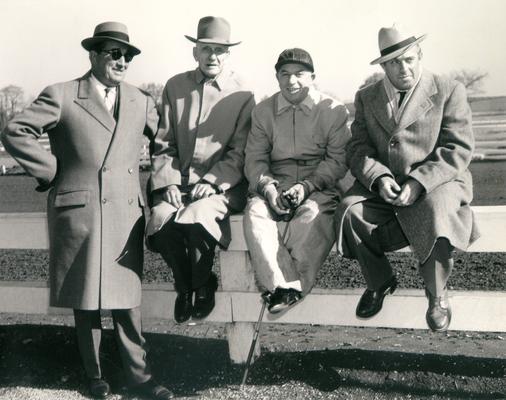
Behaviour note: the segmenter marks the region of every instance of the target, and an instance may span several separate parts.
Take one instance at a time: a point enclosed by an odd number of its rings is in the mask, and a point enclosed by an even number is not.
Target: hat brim
[[[126,45],[130,50],[133,55],[137,55],[141,53],[141,50],[134,46],[128,42],[120,39],[108,36],[101,36],[99,37],[92,37],[82,40],[81,44],[86,51],[91,51],[95,45],[106,40],[110,40]]]
[[[413,47],[414,46],[419,43],[425,39],[427,35],[425,34],[424,34],[408,45],[403,47],[388,54],[384,56],[382,56],[370,62],[370,65],[373,65],[380,64],[395,58],[403,54]]]
[[[237,45],[241,43],[241,41],[237,42],[233,42],[225,41],[221,39],[217,38],[213,39],[214,38],[204,39],[196,39],[190,36],[186,35],[184,35],[187,39],[194,43],[211,43],[223,45],[228,46],[233,46]]]

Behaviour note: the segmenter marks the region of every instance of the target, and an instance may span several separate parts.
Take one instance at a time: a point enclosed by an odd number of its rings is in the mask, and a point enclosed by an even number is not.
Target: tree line
[[[14,85],[8,85],[0,90],[0,132],[5,128],[9,120],[13,118],[16,114],[22,111],[29,103],[24,91],[21,87]],[[464,84],[469,95],[475,95],[483,93],[483,85],[485,80],[488,76],[488,73],[477,70],[462,69],[449,73],[450,76]],[[149,93],[155,101],[158,108],[161,104],[162,96],[164,85],[152,82],[143,84],[139,88]],[[383,72],[376,72],[366,78],[360,87],[361,88],[383,79]]]

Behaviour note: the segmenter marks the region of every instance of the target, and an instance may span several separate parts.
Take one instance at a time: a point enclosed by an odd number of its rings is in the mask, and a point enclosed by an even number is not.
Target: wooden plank
[[[11,313],[52,314],[67,314],[72,313],[72,309],[49,307],[49,290],[47,282],[38,281],[32,282],[6,281],[0,281],[0,312]],[[173,284],[145,284],[143,286],[142,299],[142,312],[143,318],[160,318],[173,319],[173,314],[174,302],[177,295],[173,288]],[[218,292],[216,296],[216,306],[212,313],[204,320],[215,322],[232,322],[232,315],[231,300],[228,293]]]
[[[473,209],[481,233],[481,237],[469,247],[468,252],[502,252],[506,251],[506,242],[504,239],[506,236],[506,206],[474,206]]]
[[[477,252],[497,252],[506,251],[506,241],[502,238],[506,237],[506,206],[475,206],[473,207],[482,236],[472,245],[468,251]],[[242,215],[235,215],[231,217],[232,235],[232,241],[229,247],[230,250],[247,250],[247,248],[242,228]]]
[[[301,303],[284,313],[274,315],[265,312],[264,321],[272,323],[286,323],[376,327],[420,329],[427,329],[425,318],[427,300],[422,290],[398,289],[394,295],[389,295],[385,299],[382,311],[376,316],[370,319],[358,319],[355,315],[355,308],[364,289],[349,289],[339,290],[315,289]],[[506,332],[506,292],[476,291],[450,291],[450,301],[453,313],[450,329],[455,330]],[[63,308],[49,308],[49,290],[45,282],[0,282],[0,312],[15,313],[58,314],[70,314],[71,310]],[[260,293],[256,292],[218,292],[216,298],[216,307],[206,321],[234,323],[239,331],[249,331],[247,343],[251,337],[251,325],[257,321],[261,305]],[[143,301],[142,308],[143,318],[173,318],[173,307],[176,294],[170,285],[143,285]],[[244,356],[244,352],[238,351],[235,359],[239,360]]]
[[[47,228],[47,223],[45,213],[0,213],[0,248],[7,249],[22,249],[26,248],[41,249],[48,249]],[[506,237],[506,206],[474,206],[473,209],[475,213],[482,236],[479,240],[470,247],[469,251],[478,252],[497,252],[506,251],[506,243],[502,238]],[[233,251],[246,251],[247,249],[244,237],[242,223],[242,215],[238,214],[231,217],[232,240],[228,250]]]
[[[352,293],[348,291],[316,291],[305,298],[302,302],[286,312],[274,315],[267,313],[264,317],[264,322],[275,323],[290,323],[303,324],[308,323],[326,325],[377,327],[416,329],[428,329],[425,320],[427,300],[422,290],[398,290],[394,295],[386,296],[382,311],[374,317],[366,320],[357,318],[355,314],[355,308],[364,289],[360,289]],[[458,330],[506,332],[506,319],[502,317],[506,314],[506,292],[486,292],[450,291],[450,300],[453,315],[450,330]],[[248,293],[232,293],[234,321],[254,321],[258,316],[261,305],[260,294]]]
[[[48,238],[47,218],[45,213],[0,213],[0,248],[5,249],[47,249],[49,245]]]

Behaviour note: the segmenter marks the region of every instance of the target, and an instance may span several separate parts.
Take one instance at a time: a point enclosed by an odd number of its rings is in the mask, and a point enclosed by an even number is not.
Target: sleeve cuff
[[[280,182],[271,177],[267,176],[266,176],[262,178],[261,178],[257,185],[257,192],[261,195],[265,197],[265,191],[266,187],[270,184],[274,184],[277,187],[279,183]]]

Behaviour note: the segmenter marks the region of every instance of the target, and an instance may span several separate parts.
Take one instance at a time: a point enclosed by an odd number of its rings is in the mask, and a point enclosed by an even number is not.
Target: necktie
[[[405,91],[400,91],[398,92],[400,96],[399,99],[398,104],[398,108],[400,108],[403,101],[405,97],[407,92]]]
[[[104,89],[105,93],[104,102],[108,111],[112,114],[114,113],[114,102],[113,97],[111,92],[112,88],[108,87],[107,87]]]

